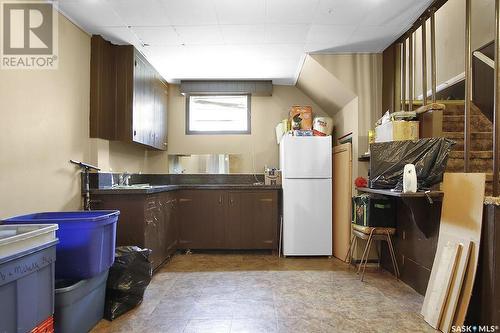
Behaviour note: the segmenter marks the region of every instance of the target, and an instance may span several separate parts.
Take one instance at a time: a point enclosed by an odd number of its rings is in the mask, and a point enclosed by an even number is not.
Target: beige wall
[[[290,106],[295,104],[304,105],[312,105],[314,114],[325,115],[324,111],[298,89],[292,86],[274,86],[272,97],[263,97],[253,96],[251,104],[252,120],[251,135],[185,135],[185,97],[181,95],[177,85],[170,85],[168,108],[169,112],[168,127],[168,154],[241,154],[241,169],[243,173],[250,173],[254,172],[261,173],[266,165],[270,167],[279,167],[279,152],[275,134],[275,126],[284,118],[288,118],[288,110]]]
[[[368,130],[374,127],[374,123],[382,115],[382,54],[338,54],[334,55],[326,54],[314,54],[312,57],[340,81],[358,97],[358,106],[359,110],[358,125],[358,130],[360,150],[367,150],[367,134]]]
[[[367,136],[368,130],[374,128],[374,123],[382,113],[382,54],[312,54],[309,66],[304,66],[300,74],[297,86],[314,99],[332,99],[320,105],[325,105],[324,110],[333,117],[335,129],[334,134],[336,138],[351,132],[353,133],[353,177],[362,176],[367,176],[367,163],[358,163],[357,157],[368,150]],[[330,87],[323,86],[328,80],[342,86],[343,94],[327,92]],[[330,75],[331,79],[325,78],[325,71]]]
[[[436,13],[436,72],[437,86],[453,78],[464,73],[465,41],[465,0],[448,0]],[[472,50],[476,50],[494,39],[494,0],[473,0],[471,10],[472,18],[471,41]],[[419,29],[415,35],[415,96],[422,95],[422,74],[421,65],[422,59],[421,52],[421,30]],[[427,87],[430,91],[430,23],[428,20],[427,25],[427,59],[428,69],[427,76],[428,80]]]
[[[59,68],[55,70],[0,70],[0,109],[2,120],[0,124],[0,217],[35,211],[71,209],[79,208],[80,202],[78,173],[76,169],[68,163],[68,159],[88,160],[90,153],[88,134],[89,114],[89,72],[90,44],[89,37],[61,16],[59,20]]]
[[[107,171],[111,168],[116,171],[168,172],[167,153],[148,151],[139,146],[89,138],[90,37],[59,14],[59,68],[55,70],[0,70],[0,144],[0,218],[31,212],[57,210],[81,209],[79,173],[77,169],[67,161],[70,159],[81,160],[96,164]]]
[[[348,103],[356,97],[356,95],[344,82],[340,80],[330,72],[316,60],[311,55],[307,55],[301,70],[296,86],[308,96],[314,100],[328,114],[332,116],[333,115],[340,110]]]

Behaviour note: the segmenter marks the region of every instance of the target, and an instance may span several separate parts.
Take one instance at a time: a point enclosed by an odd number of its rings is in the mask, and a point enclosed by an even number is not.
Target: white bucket
[[[313,121],[313,132],[314,136],[328,136],[332,134],[333,126],[333,122],[332,118],[328,117],[315,117]]]

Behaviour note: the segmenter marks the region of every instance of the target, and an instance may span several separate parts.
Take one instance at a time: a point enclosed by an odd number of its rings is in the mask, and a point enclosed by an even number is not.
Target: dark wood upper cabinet
[[[91,43],[90,136],[104,139],[138,143],[155,149],[166,150],[167,146],[167,102],[168,86],[151,64],[131,45],[115,45],[105,40],[100,36],[92,36]]]

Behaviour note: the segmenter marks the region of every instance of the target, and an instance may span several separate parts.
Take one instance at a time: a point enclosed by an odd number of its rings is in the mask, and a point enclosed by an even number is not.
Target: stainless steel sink
[[[153,187],[149,184],[132,184],[130,185],[116,185],[112,186],[112,189],[149,189]]]

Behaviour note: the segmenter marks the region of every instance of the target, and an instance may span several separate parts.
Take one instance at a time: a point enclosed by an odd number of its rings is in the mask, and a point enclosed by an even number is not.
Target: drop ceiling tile
[[[137,36],[144,44],[148,44],[152,46],[175,45],[179,45],[182,43],[177,32],[170,26],[164,26],[162,27],[132,27],[131,29],[135,32]]]
[[[266,0],[267,17],[266,21],[269,23],[276,23],[287,24],[302,23],[307,24],[311,22],[318,4],[319,0]]]
[[[103,1],[65,1],[58,4],[59,11],[63,12],[65,16],[76,23],[86,31],[90,33],[99,33],[98,27],[121,26],[127,26],[124,22],[107,2]]]
[[[162,26],[167,25],[170,23],[168,19],[164,8],[158,0],[108,0],[108,3],[123,20],[128,26],[156,26],[160,25]]]
[[[398,37],[398,30],[391,26],[361,26],[356,29],[348,39],[347,42],[350,43],[376,42],[381,40],[385,40]]]
[[[179,38],[182,43],[189,44],[223,44],[223,39],[218,25],[207,25],[205,26],[201,25],[199,26],[175,26],[174,28],[177,32],[179,34]]]
[[[366,16],[364,20],[360,22],[361,25],[366,26],[384,25],[401,26],[410,26],[433,0],[404,0],[392,1],[384,0],[379,3],[371,10],[370,15]]]
[[[313,19],[313,24],[326,24],[345,25],[343,24],[353,25],[357,24],[367,16],[376,2],[372,0],[352,0],[348,1],[342,0],[320,0]]]
[[[330,44],[330,46],[335,46],[340,45],[346,41],[353,33],[356,30],[357,26],[353,25],[315,25],[317,24],[311,26],[309,33],[307,37],[307,42],[310,44]]]
[[[265,39],[265,25],[221,25],[220,28],[224,42],[232,44],[244,44],[263,43]]]
[[[310,26],[306,24],[288,24],[284,25],[280,24],[271,24],[266,26],[266,43],[304,43],[308,33]]]
[[[218,24],[217,17],[213,0],[158,0],[161,2],[172,25],[203,25]]]
[[[254,0],[250,1],[246,0],[215,0],[215,3],[218,20],[220,24],[260,24],[265,23],[266,15],[266,0]]]
[[[141,45],[141,41],[133,31],[128,27],[99,27],[99,33],[107,40],[114,44],[121,45],[129,45],[127,44],[135,45],[136,47]]]

